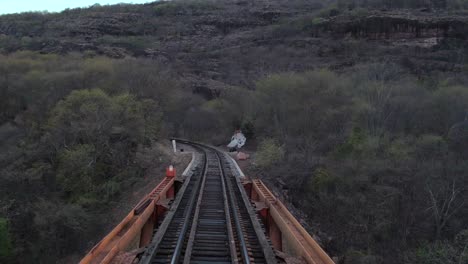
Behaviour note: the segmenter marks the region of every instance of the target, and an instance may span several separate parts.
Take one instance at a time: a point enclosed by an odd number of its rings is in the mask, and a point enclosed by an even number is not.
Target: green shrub
[[[325,8],[322,9],[318,14],[319,17],[324,18],[332,17],[340,14],[340,11],[337,5],[333,4],[335,5],[330,5]]]
[[[121,184],[118,182],[111,180],[102,185],[101,191],[104,193],[104,199],[108,200],[119,194],[121,190]]]
[[[423,135],[417,139],[415,148],[418,155],[421,157],[429,159],[435,157],[439,156],[441,153],[445,153],[448,149],[447,142],[441,136],[433,135]]]
[[[95,171],[96,165],[96,149],[91,145],[84,144],[82,145],[78,145],[70,149],[65,149],[59,153],[59,159],[58,161],[59,165],[57,173],[57,178],[64,190],[74,196],[78,196],[93,191],[95,187],[94,183],[95,183],[94,177],[96,173]]]
[[[38,240],[34,246],[34,254],[42,260],[26,261],[22,263],[54,263],[61,262],[56,260],[59,256],[74,254],[80,245],[81,241],[90,239],[89,235],[91,230],[95,229],[92,225],[90,214],[84,210],[81,206],[74,204],[62,204],[55,201],[49,201],[40,199],[34,203],[34,216],[29,220],[28,225],[32,225],[36,232],[36,236]],[[71,263],[69,261],[65,263]]]
[[[87,90],[73,91],[66,99],[59,102],[53,110],[48,123],[49,132],[53,134],[56,138],[64,138],[64,143],[72,144],[81,143],[89,143],[94,145],[98,151],[108,146],[109,141],[112,137],[119,136],[126,139],[130,142],[142,142],[145,131],[145,116],[143,104],[132,95],[126,94],[112,97],[97,88],[93,90]]]
[[[361,153],[363,149],[363,145],[366,139],[366,136],[363,130],[357,127],[355,128],[354,128],[351,134],[346,141],[346,142],[340,145],[336,148],[334,153],[337,158],[343,158],[347,157],[353,153],[357,154]]]
[[[437,241],[430,244],[428,243],[421,246],[417,249],[414,255],[414,262],[412,263],[419,264],[458,264],[458,259],[456,258],[457,254],[457,250],[447,241]]]
[[[318,17],[314,18],[313,17],[311,24],[313,25],[317,25],[322,23],[326,21],[325,19]]]
[[[116,177],[123,171],[127,170],[137,171],[137,167],[130,169],[129,164],[133,164],[138,145],[158,137],[160,115],[155,102],[151,99],[137,100],[134,96],[127,94],[115,96],[109,96],[101,90],[81,90],[72,92],[66,99],[59,102],[53,110],[49,119],[47,139],[57,150],[57,179],[68,198],[72,202],[84,205],[91,204],[100,199],[109,199],[119,193],[124,179]]]
[[[449,241],[445,241],[425,242],[414,250],[410,251],[406,253],[407,263],[422,264],[453,264],[468,263],[468,230],[462,230],[455,238],[454,242]]]
[[[259,145],[256,155],[256,164],[261,167],[266,168],[270,167],[280,162],[284,157],[284,152],[283,147],[279,145],[277,141],[273,139],[264,139]]]
[[[323,168],[319,168],[314,171],[313,175],[314,176],[310,178],[308,185],[308,190],[316,193],[321,192],[325,192],[330,193],[335,191],[338,180],[335,176],[331,175],[330,173],[327,169]]]
[[[0,262],[3,263],[8,263],[11,259],[13,255],[13,250],[11,238],[9,232],[7,219],[3,218],[0,218]]]
[[[369,15],[370,13],[368,9],[366,8],[356,8],[349,11],[347,14],[354,18],[363,18]]]

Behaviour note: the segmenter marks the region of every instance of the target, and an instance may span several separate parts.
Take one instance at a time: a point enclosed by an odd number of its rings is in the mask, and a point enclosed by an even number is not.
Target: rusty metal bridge
[[[180,179],[168,174],[154,190],[150,193],[100,242],[81,260],[80,264],[97,263],[138,263],[142,264],[159,263],[197,263],[201,264],[212,263],[288,263],[291,258],[297,263],[334,264],[331,259],[291,214],[288,210],[268,189],[259,179],[249,180],[234,174],[233,162],[226,154],[212,147],[179,139],[179,143],[188,145],[199,154],[200,158],[196,164],[191,164],[192,173]]]

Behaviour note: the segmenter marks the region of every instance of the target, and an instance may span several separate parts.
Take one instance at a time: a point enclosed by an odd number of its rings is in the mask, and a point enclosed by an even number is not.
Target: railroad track
[[[254,210],[250,204],[240,181],[232,174],[229,163],[224,154],[213,148],[183,140],[182,143],[190,145],[203,153],[203,162],[188,179],[186,179],[164,220],[156,231],[153,239],[141,259],[140,264],[161,263],[246,263],[276,263],[275,255]]]

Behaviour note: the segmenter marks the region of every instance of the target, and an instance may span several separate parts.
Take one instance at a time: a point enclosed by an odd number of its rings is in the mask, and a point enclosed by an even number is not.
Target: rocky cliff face
[[[358,18],[351,16],[342,16],[330,19],[319,26],[320,30],[325,32],[329,32],[337,36],[351,36],[357,38],[380,39],[400,39],[429,38],[449,38],[468,39],[468,17],[461,17],[445,15],[433,16],[426,14],[422,15],[418,14],[400,12],[400,13],[373,12]]]
[[[467,48],[468,16],[453,16],[445,13],[412,11],[376,11],[335,13],[327,17],[319,16],[323,1],[255,1],[239,0],[235,1],[177,2],[159,2],[143,5],[123,5],[85,9],[69,10],[59,14],[29,14],[0,16],[0,48],[5,52],[27,49],[48,53],[64,53],[76,51],[119,58],[127,56],[144,56],[176,69],[187,88],[208,98],[216,97],[222,87],[231,85],[252,87],[255,80],[269,74],[283,71],[304,71],[320,67],[329,67],[335,69],[344,69],[357,63],[379,60],[384,53],[387,59],[400,63],[415,73],[424,74],[434,71],[460,71],[466,62],[466,57],[458,55]]]

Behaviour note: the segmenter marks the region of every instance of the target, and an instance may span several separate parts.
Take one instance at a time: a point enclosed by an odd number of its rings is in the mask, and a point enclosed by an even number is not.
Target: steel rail
[[[237,190],[239,197],[236,194],[235,197],[240,199],[240,203],[238,200],[239,207],[239,211],[242,215],[242,207],[245,211],[246,215],[245,220],[243,216],[242,217],[243,223],[250,223],[254,231],[257,242],[261,249],[265,263],[277,263],[276,256],[274,252],[271,244],[268,240],[262,227],[257,217],[254,209],[250,204],[248,197],[245,190],[242,185],[238,177],[232,176],[234,177],[229,177],[230,181],[226,178],[226,182],[230,182],[231,179],[234,183],[235,193]],[[195,145],[211,149],[213,150],[221,156],[226,158],[223,152],[214,147],[188,141],[184,140],[177,140],[182,142],[184,141],[188,144]],[[222,160],[223,170],[225,166]],[[253,255],[254,253],[252,250],[251,252]]]
[[[260,221],[257,217],[257,214],[252,206],[250,206],[250,202],[245,190],[242,185],[238,177],[230,177],[230,179],[237,188],[234,189],[239,192],[236,198],[239,198],[238,204],[245,209],[244,213],[246,214],[244,219],[251,224],[251,228],[254,230],[257,241],[256,241],[261,248],[262,249],[263,257],[267,263],[277,263],[276,256],[274,252],[271,244],[266,237],[265,232],[260,223]],[[239,208],[239,209],[242,215],[242,210]],[[252,250],[251,253],[255,253]]]
[[[179,208],[180,203],[191,181],[195,180],[193,174],[186,182],[181,189],[181,194],[176,199],[174,203],[175,207],[164,220],[163,224],[160,226],[163,228],[164,232],[160,234],[156,234],[152,242],[148,248],[142,259],[140,260],[139,264],[150,264],[152,260],[155,256],[160,246],[160,244],[167,230],[173,219],[175,214]],[[189,222],[188,217],[189,213],[192,211],[195,198],[197,194],[201,183],[201,179],[196,179],[195,185],[193,189],[191,194],[189,206],[184,209],[184,225]],[[204,176],[208,161],[206,156],[204,156],[204,164],[202,174]]]
[[[222,162],[220,159],[219,162],[223,176],[221,180],[223,191],[224,206],[225,210],[227,224],[229,239],[230,237],[229,242],[231,253],[232,263],[235,264],[239,263],[239,260],[237,254],[237,250],[232,227],[231,216],[229,208],[229,203],[227,195],[227,190],[225,179],[224,172],[222,169]]]
[[[236,231],[239,230],[237,236],[241,250],[242,257],[239,262],[246,261],[245,263],[250,263],[249,249],[247,249],[247,245],[242,227],[241,220],[248,222],[251,224],[254,231],[260,247],[262,248],[262,252],[266,262],[269,263],[277,263],[276,258],[270,243],[267,239],[262,228],[255,215],[255,211],[249,205],[249,201],[244,189],[241,186],[238,178],[236,176],[233,185],[225,176],[224,179],[227,186],[231,186],[229,193],[231,198],[230,201],[235,223],[236,221]],[[186,144],[199,147],[198,148],[210,149],[215,152],[219,159],[221,166],[223,175],[225,175],[225,166],[221,157],[223,155],[220,150],[214,147],[181,139],[173,138],[177,141]],[[246,210],[247,218],[243,220],[239,215],[240,211],[236,210],[236,199],[237,197],[233,188],[235,188],[239,193],[241,202],[237,201],[239,204],[238,210],[242,207]]]
[[[231,263],[238,263],[237,254],[235,243],[234,235],[232,229],[232,224],[230,220],[229,206],[228,204],[227,191],[224,180],[224,176],[222,168],[222,164],[220,159],[216,152],[213,151],[216,155],[218,166],[220,172],[219,179],[221,184],[222,190],[223,204],[224,208],[226,225],[228,236],[229,250],[231,258]],[[191,262],[193,248],[198,229],[198,224],[200,220],[201,220],[199,216],[201,209],[201,207],[205,193],[204,194],[205,185],[207,180],[207,176],[205,174],[201,188],[200,193],[198,198],[197,207],[195,211],[193,222],[190,234],[187,244],[183,263],[187,264]],[[208,158],[207,149],[203,149],[203,150]]]
[[[195,238],[198,221],[200,219],[198,219],[200,211],[200,207],[202,200],[204,188],[205,187],[206,177],[204,177],[203,180],[202,185],[200,190],[194,215],[190,233],[189,235],[189,239],[185,253],[184,259],[184,263],[189,263],[190,261],[190,257],[193,246],[193,242]]]
[[[240,218],[238,213],[236,209],[235,199],[232,187],[230,183],[226,180],[225,174],[224,167],[222,164],[220,156],[217,150],[215,150],[217,156],[221,166],[220,165],[223,178],[224,181],[226,181],[229,192],[228,192],[230,197],[229,201],[230,201],[232,211],[238,237],[241,250],[242,260],[244,264],[250,264],[250,258],[248,252],[249,254],[244,236],[244,231],[243,233],[242,227],[240,223]]]
[[[179,260],[183,247],[184,242],[188,229],[190,223],[191,225],[190,217],[189,217],[193,209],[194,205],[196,201],[196,197],[199,192],[200,194],[203,187],[202,183],[203,184],[205,180],[208,167],[208,156],[205,151],[205,161],[204,168],[202,174],[202,179],[199,179],[200,183],[197,188],[193,191],[190,201],[189,206],[184,213],[184,222],[176,244],[175,250],[170,263],[173,264],[178,264]]]

